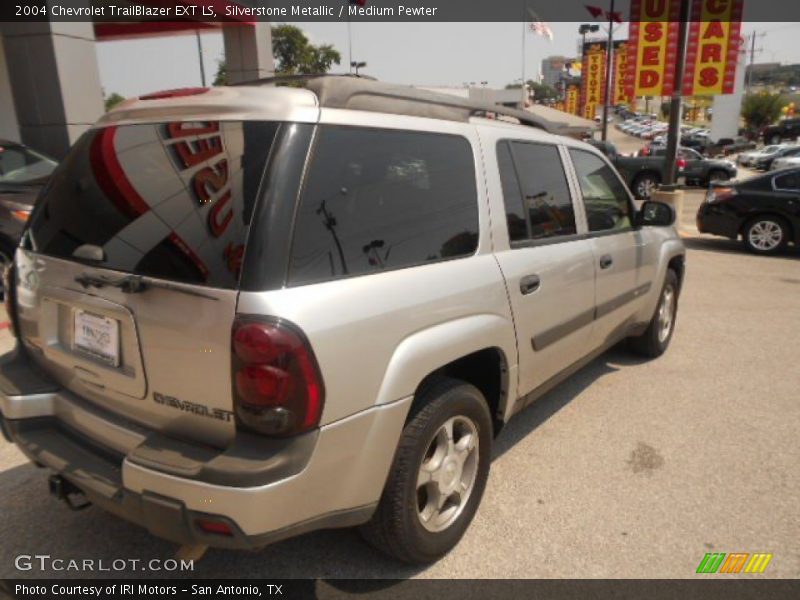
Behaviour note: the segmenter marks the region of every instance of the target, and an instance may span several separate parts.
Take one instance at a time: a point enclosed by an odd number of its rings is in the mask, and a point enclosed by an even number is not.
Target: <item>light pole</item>
[[[355,75],[358,76],[359,74],[359,68],[363,68],[367,66],[367,63],[363,61],[351,61],[350,64],[351,68],[355,68]]]
[[[613,73],[612,72],[613,36],[614,10],[614,0],[610,0],[610,10],[608,14],[608,38],[606,52],[605,93],[603,109],[603,119],[601,133],[601,140],[606,142],[607,136],[608,116],[610,97],[612,90],[611,82]]]
[[[669,125],[665,155],[664,185],[671,185],[675,184],[676,170],[676,161],[680,137],[680,128],[682,101],[682,88],[684,72],[684,64],[686,52],[688,27],[687,23],[690,13],[690,0],[681,0],[680,7],[680,18],[675,67],[673,90],[670,105]]]
[[[201,40],[200,33],[199,29],[195,29],[197,45],[199,60],[199,65],[201,77],[201,83],[202,87],[206,87],[206,80],[204,66],[203,52]]]

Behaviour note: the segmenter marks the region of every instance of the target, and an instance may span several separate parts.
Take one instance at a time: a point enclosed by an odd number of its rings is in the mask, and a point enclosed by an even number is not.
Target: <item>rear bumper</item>
[[[125,421],[50,383],[23,354],[15,351],[0,358],[0,422],[4,434],[32,461],[55,472],[83,491],[89,500],[108,511],[146,528],[152,534],[179,543],[235,548],[253,548],[315,529],[352,526],[369,520],[380,496],[411,398],[370,409],[291,440],[273,440],[240,434],[225,451],[176,440]],[[210,534],[197,527],[198,518],[226,523],[232,535]]]
[[[739,234],[739,220],[733,215],[726,211],[720,206],[703,202],[699,208],[696,217],[696,227],[700,233],[704,233],[727,237],[735,240]]]

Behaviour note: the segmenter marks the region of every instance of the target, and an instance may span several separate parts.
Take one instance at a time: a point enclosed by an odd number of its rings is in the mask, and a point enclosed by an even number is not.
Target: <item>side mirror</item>
[[[656,201],[644,201],[637,215],[638,224],[642,226],[658,226],[665,227],[672,226],[676,220],[676,216],[673,207],[665,203]]]

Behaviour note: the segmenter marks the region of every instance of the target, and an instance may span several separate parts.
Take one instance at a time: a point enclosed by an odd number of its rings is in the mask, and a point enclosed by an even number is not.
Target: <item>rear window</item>
[[[472,255],[478,245],[478,210],[474,161],[471,146],[465,138],[453,135],[331,126],[323,126],[320,130],[298,211],[289,269],[289,286],[372,273]]]
[[[254,205],[268,156],[279,125],[274,123],[201,121],[111,126],[86,132],[56,170],[31,221],[27,242],[33,251],[71,260],[76,249],[86,244],[102,247],[105,259],[98,266],[131,273],[222,288],[236,288]]]

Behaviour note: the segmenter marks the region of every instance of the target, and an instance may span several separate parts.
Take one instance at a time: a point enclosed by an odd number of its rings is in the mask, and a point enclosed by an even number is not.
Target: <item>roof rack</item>
[[[483,102],[477,102],[455,96],[407,86],[380,82],[371,77],[348,75],[311,74],[270,77],[233,84],[237,86],[267,85],[304,87],[317,95],[321,106],[325,107],[387,113],[466,122],[472,117],[479,116],[491,118],[500,116],[513,118],[523,125],[534,127],[553,133],[559,133],[552,123],[530,112]]]

